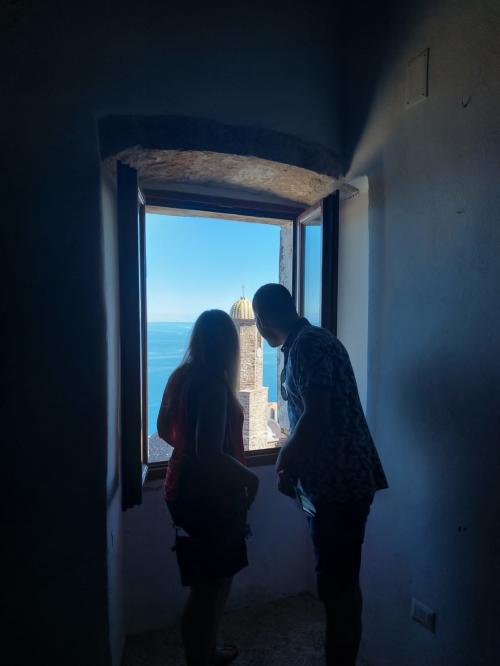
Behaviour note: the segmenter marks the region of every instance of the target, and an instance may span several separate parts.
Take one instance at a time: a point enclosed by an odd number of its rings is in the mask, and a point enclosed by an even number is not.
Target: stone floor
[[[306,594],[262,605],[227,612],[224,617],[221,636],[225,640],[237,644],[240,650],[240,656],[234,663],[239,666],[323,666],[323,613],[321,605],[312,595]],[[182,666],[184,662],[180,638],[177,630],[170,630],[145,634],[127,638],[122,666]],[[361,660],[358,666],[367,666]]]

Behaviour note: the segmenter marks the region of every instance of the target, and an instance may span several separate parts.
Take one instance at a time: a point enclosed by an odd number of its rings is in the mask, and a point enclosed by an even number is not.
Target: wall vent
[[[407,70],[406,99],[406,107],[411,107],[426,99],[429,93],[428,86],[429,64],[429,48],[427,48],[408,61]]]

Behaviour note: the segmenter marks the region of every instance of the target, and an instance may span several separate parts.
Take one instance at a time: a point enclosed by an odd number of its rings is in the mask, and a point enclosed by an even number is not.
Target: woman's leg
[[[223,613],[230,593],[233,577],[229,577],[220,580],[220,585],[217,603],[217,607],[215,619],[215,627],[212,651],[212,657],[215,657],[216,652],[217,640]]]
[[[213,660],[219,623],[231,583],[231,579],[220,579],[195,585],[190,588],[190,594],[184,610],[182,621],[182,631],[185,653],[188,666],[207,666]]]

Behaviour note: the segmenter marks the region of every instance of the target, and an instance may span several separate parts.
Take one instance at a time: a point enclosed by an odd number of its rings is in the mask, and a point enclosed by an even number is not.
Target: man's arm
[[[277,473],[283,472],[290,477],[295,478],[299,475],[301,455],[310,446],[312,441],[320,439],[330,426],[331,420],[331,392],[325,388],[312,388],[304,392],[302,397],[304,405],[304,410],[292,434],[282,448],[278,457],[276,468]]]

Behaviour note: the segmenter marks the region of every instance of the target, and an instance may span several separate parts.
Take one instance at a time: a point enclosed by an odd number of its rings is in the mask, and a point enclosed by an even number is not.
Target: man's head
[[[279,284],[269,283],[259,288],[255,294],[253,300],[253,307],[256,318],[257,327],[262,336],[265,338],[271,347],[278,347],[284,343],[289,332],[298,317],[294,302],[290,293],[285,287]]]

